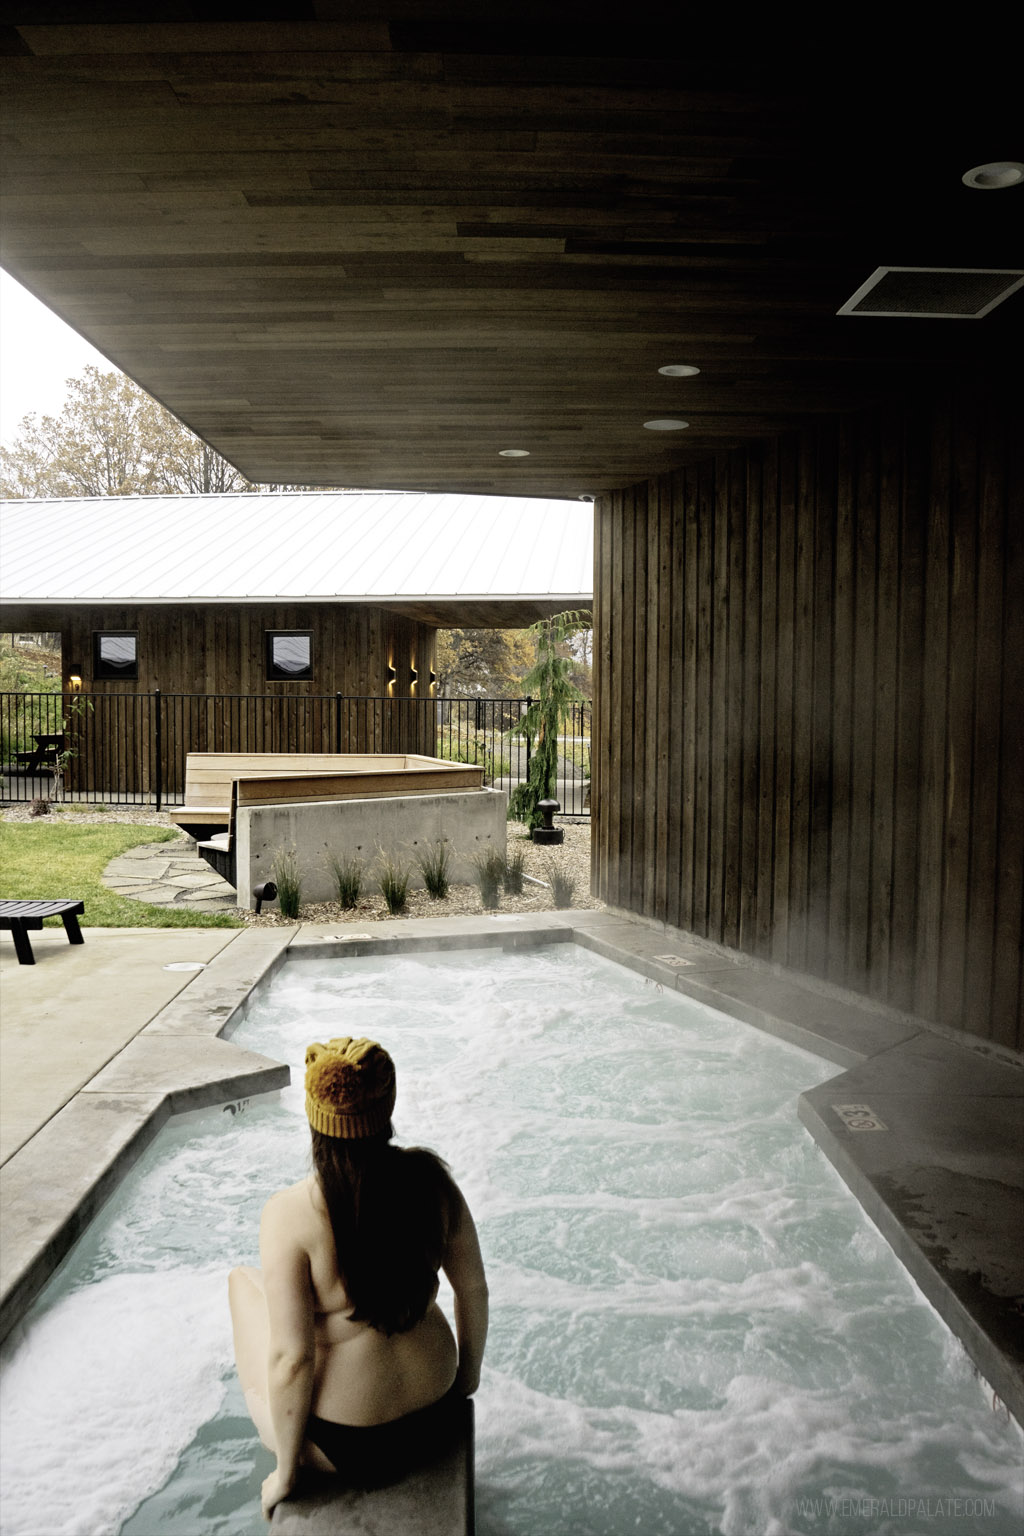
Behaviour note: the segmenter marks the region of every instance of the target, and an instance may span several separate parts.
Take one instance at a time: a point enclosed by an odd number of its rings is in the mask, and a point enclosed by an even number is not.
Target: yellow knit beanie
[[[381,1045],[364,1038],[339,1037],[324,1044],[315,1042],[308,1046],[305,1056],[306,1111],[311,1127],[325,1135],[341,1138],[364,1138],[386,1131],[389,1127],[396,1097],[395,1065]]]

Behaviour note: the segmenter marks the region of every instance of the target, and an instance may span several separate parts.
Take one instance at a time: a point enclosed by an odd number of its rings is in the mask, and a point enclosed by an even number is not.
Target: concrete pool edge
[[[991,1183],[994,1156],[1009,1201],[1019,1189],[1007,1153],[1009,1114],[1024,1085],[1020,1067],[929,1033],[927,1029],[773,974],[693,938],[606,911],[570,911],[375,922],[370,933],[339,932],[337,924],[246,930],[140,1032],[30,1143],[1,1172],[5,1218],[15,1212],[16,1263],[5,1260],[0,1288],[0,1339],[17,1323],[76,1238],[170,1113],[280,1088],[290,1079],[287,1066],[243,1051],[218,1037],[243,1014],[252,992],[283,964],[335,956],[483,948],[514,950],[570,941],[848,1070],[800,1097],[799,1118],[937,1311],[1018,1421],[1024,1425],[1024,1344],[1003,1297],[993,1300],[971,1277],[984,1272],[969,1252],[979,1233],[932,1230],[943,1196],[942,1175]],[[966,1108],[980,1098],[1006,1112],[998,1147],[986,1146],[983,1127],[968,1154],[973,1170],[944,1166],[941,1146],[925,1137],[928,1096],[937,1085],[956,1094]],[[913,1099],[917,1108],[905,1133],[889,1140],[898,1149],[895,1164],[879,1157],[879,1140],[840,1125],[830,1108],[838,1096],[863,1101],[868,1093],[893,1121]],[[999,1251],[1000,1285],[1012,1291],[1020,1264],[1013,1252],[1013,1226],[1004,1224],[982,1238]],[[52,1188],[52,1168],[65,1166],[90,1112],[106,1127],[83,1156],[80,1139],[73,1153],[76,1177]],[[925,1213],[900,1169],[925,1169],[936,1176]],[[35,1220],[41,1177],[54,1210]],[[906,1078],[928,1064],[929,1085]],[[954,1241],[943,1263],[939,1249]]]

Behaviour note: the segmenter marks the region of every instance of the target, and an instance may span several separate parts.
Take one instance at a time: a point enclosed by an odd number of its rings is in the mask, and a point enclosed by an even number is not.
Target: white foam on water
[[[602,1498],[616,1479],[645,1482],[671,1496],[680,1509],[698,1509],[722,1536],[749,1536],[753,1532],[789,1536],[798,1502],[810,1486],[837,1499],[879,1499],[879,1485],[912,1491],[918,1500],[950,1498],[950,1474],[963,1452],[963,1430],[925,1402],[914,1413],[894,1415],[883,1401],[868,1424],[851,1424],[846,1403],[831,1390],[807,1391],[755,1376],[735,1376],[720,1410],[653,1413],[621,1406],[601,1409],[529,1390],[514,1376],[486,1369],[477,1401],[477,1481],[519,1498],[524,1529],[531,1529],[532,1496],[547,1464],[572,1468],[565,1480],[582,1481],[596,1526]],[[999,1426],[980,1415],[969,1433],[979,1451],[972,1469],[975,1498],[995,1501],[1000,1518],[982,1528],[1010,1532],[1017,1528],[1021,1512],[1020,1470],[1005,1459],[993,1460],[1001,1448]],[[535,1509],[533,1530],[553,1531],[542,1509]],[[932,1474],[922,1473],[922,1457],[932,1466]]]
[[[563,946],[542,954],[360,958],[286,966],[233,1038],[293,1066],[291,1087],[241,1108],[172,1119],[82,1242],[27,1334],[39,1340],[14,1380],[25,1401],[5,1496],[5,1536],[103,1536],[167,1479],[176,1457],[217,1409],[230,1344],[224,1278],[232,1264],[254,1261],[259,1211],[268,1195],[309,1170],[301,1063],[310,1039],[363,1034],[382,1039],[398,1060],[398,1140],[433,1146],[449,1161],[476,1217],[490,1279],[492,1326],[477,1412],[480,1529],[508,1536],[555,1536],[574,1528],[599,1536],[829,1532],[843,1527],[794,1520],[797,1497],[976,1494],[998,1499],[998,1518],[956,1527],[990,1536],[1019,1532],[1020,1434],[993,1414],[961,1351],[795,1117],[796,1094],[835,1073],[833,1065],[669,994],[661,995],[611,964]],[[160,1536],[244,1536],[259,1528],[257,1451],[253,1432],[252,1507],[211,1513],[195,1448],[160,1499]],[[247,1477],[238,1405],[221,1410],[243,1504]],[[41,1489],[57,1488],[64,1524],[38,1525]],[[74,1384],[59,1449],[53,1447],[53,1403],[68,1398],[65,1376]],[[166,1348],[167,1309],[176,1301],[186,1342]]]
[[[224,1396],[223,1378],[232,1358],[224,1269],[116,1274],[64,1297],[25,1327],[23,1339],[6,1364],[0,1384],[0,1436],[4,1453],[0,1498],[4,1536],[114,1536],[141,1499],[164,1482],[199,1428],[217,1413]]]

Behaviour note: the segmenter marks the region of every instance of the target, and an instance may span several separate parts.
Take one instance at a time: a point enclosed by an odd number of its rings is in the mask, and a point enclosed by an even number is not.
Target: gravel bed
[[[525,874],[546,882],[549,864],[554,864],[576,882],[572,905],[576,908],[599,909],[605,905],[590,895],[590,824],[566,824],[563,845],[545,848],[534,845],[521,824],[512,821],[508,825],[508,851],[521,847],[526,854]],[[444,899],[434,901],[424,889],[411,890],[401,918],[410,918],[478,915],[485,912],[477,885],[453,885]],[[367,892],[354,909],[345,910],[335,902],[302,904],[298,920],[314,923],[366,923],[391,919],[380,894]],[[549,886],[526,882],[521,897],[500,893],[498,910],[510,913],[526,913],[552,910],[554,904]],[[274,909],[257,916],[253,912],[236,909],[249,926],[278,926],[289,922]]]
[[[146,806],[118,808],[100,811],[79,809],[77,801],[52,806],[48,814],[38,817],[32,817],[28,802],[1,802],[0,807],[0,819],[7,822],[37,821],[48,824],[123,823],[168,827],[173,826],[167,814]]]

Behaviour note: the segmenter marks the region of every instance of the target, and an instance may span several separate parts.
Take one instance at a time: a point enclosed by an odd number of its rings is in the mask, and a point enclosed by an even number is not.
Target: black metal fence
[[[180,802],[185,790],[185,759],[189,752],[392,752],[437,756],[484,766],[486,782],[508,791],[527,777],[532,745],[528,738],[511,734],[528,708],[529,699],[390,698],[386,697],[151,694],[0,693],[0,797],[7,802],[28,802],[42,796],[114,806],[152,805],[157,809]],[[561,737],[556,795],[566,816],[590,815],[590,704],[574,705]]]

